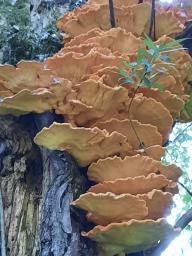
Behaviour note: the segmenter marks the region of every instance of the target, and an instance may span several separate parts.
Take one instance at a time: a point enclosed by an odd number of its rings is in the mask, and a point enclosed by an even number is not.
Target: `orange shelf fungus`
[[[86,5],[83,7],[76,10],[71,13],[67,14],[62,18],[58,19],[57,24],[58,29],[68,34],[69,39],[74,37],[87,32],[92,29],[96,28],[100,28],[103,30],[109,30],[111,27],[108,6],[107,4],[103,5],[94,4],[92,5]],[[136,4],[131,6],[126,7],[124,6],[120,8],[114,7],[116,15],[117,27],[120,27],[124,29],[128,32],[131,32],[136,35],[140,36],[144,32],[148,19],[150,15],[150,5],[146,4],[139,4],[141,5]],[[89,22],[86,21],[89,20]]]
[[[99,183],[91,187],[88,191],[88,192],[99,193],[105,193],[110,192],[117,195],[124,194],[130,194],[134,195],[147,193],[155,189],[161,190],[166,189],[169,184],[171,184],[170,180],[169,180],[163,175],[158,175],[154,173],[152,173],[147,176],[137,176],[133,178],[127,177],[129,178],[114,179],[116,180],[110,181],[104,181],[103,183]]]
[[[117,67],[113,66],[109,67],[106,67],[102,69],[100,69],[96,72],[87,76],[93,79],[101,81],[107,85],[108,86],[113,87],[120,86],[122,83],[122,77],[120,73],[118,71]],[[85,79],[87,78],[85,75]]]
[[[74,157],[80,166],[88,168],[87,176],[91,181],[98,182],[71,204],[87,212],[87,220],[101,226],[97,226],[87,233],[83,232],[82,235],[98,242],[101,256],[112,256],[141,251],[148,249],[158,244],[162,240],[177,236],[178,232],[162,218],[169,214],[173,203],[173,195],[178,193],[177,182],[183,171],[175,165],[165,165],[160,162],[165,153],[163,146],[167,141],[174,122],[180,118],[180,114],[189,96],[189,87],[188,83],[192,78],[192,57],[178,44],[173,47],[179,49],[158,52],[159,56],[170,57],[171,65],[159,58],[155,59],[151,66],[150,83],[149,88],[143,86],[147,86],[139,72],[143,70],[138,61],[140,57],[138,49],[145,53],[150,48],[144,36],[149,30],[151,7],[148,0],[138,5],[138,0],[113,0],[114,7],[116,27],[111,28],[108,0],[89,0],[84,6],[68,13],[57,21],[57,27],[64,32],[65,46],[58,53],[41,63],[26,61],[19,62],[16,67],[8,65],[0,66],[0,114],[23,115],[30,112],[40,113],[50,111],[63,115],[67,123],[54,123],[48,128],[44,128],[34,137],[34,142],[51,150],[67,151]],[[173,37],[182,31],[187,18],[182,16],[181,9],[172,7],[168,11],[157,3],[156,8],[156,29],[155,34],[157,41],[148,43],[158,46],[173,41]],[[133,81],[123,81],[132,75],[136,76]],[[159,84],[163,90],[158,90],[150,87]],[[134,61],[139,69],[134,71]]]
[[[180,77],[180,79],[182,83],[190,81],[192,77],[191,72],[192,74],[192,58],[185,48],[180,44],[178,42],[178,46],[175,46],[174,49],[178,49],[177,48],[180,50],[164,51],[166,52],[161,55],[165,55],[169,57],[171,62],[174,63],[174,67],[176,68],[179,73]],[[173,39],[165,35],[161,37],[155,42],[158,46],[158,44],[165,44],[170,42],[174,40]]]
[[[96,162],[91,164],[88,169],[88,175],[89,179],[96,182],[111,181],[121,178],[126,178],[130,177],[133,178],[144,175],[145,177],[151,173],[155,173],[164,175],[168,179],[175,181],[181,176],[182,172],[177,166],[173,165],[169,165],[167,166],[162,164],[162,163],[147,156],[136,155],[134,156],[127,156],[123,159],[119,157],[115,156],[113,157],[109,157],[105,159],[101,159]]]
[[[165,217],[171,213],[171,209],[174,203],[173,202],[173,197],[171,193],[165,192],[160,191],[156,189],[155,189],[150,192],[146,194],[138,195],[138,197],[146,202],[146,205],[148,209],[148,215],[144,218],[147,219],[151,219],[156,220],[160,218]]]
[[[52,75],[52,71],[44,68],[43,64],[33,61],[22,61],[18,63],[16,67],[9,65],[1,65],[0,68],[0,85],[9,90],[13,93],[17,93],[24,89],[31,90],[35,90],[41,88],[48,88],[54,81],[54,79]]]
[[[37,144],[53,150],[58,149],[58,150],[67,151],[76,159],[80,166],[87,166],[92,162],[105,157],[112,155],[124,153],[131,150],[131,146],[127,142],[126,137],[116,132],[111,133],[111,134],[106,131],[103,131],[95,127],[95,128],[74,127],[70,124],[64,124],[54,123],[48,128],[43,128],[41,132],[38,133],[34,139],[35,143]]]
[[[159,219],[155,221],[153,220],[131,220],[127,222],[119,223],[113,223],[105,227],[101,226],[97,226],[87,233],[83,232],[82,235],[88,238],[92,239],[97,242],[100,246],[104,255],[111,256],[122,253],[132,253],[146,250],[153,247],[159,243],[159,241],[168,239],[176,237],[180,233],[180,229],[175,229],[164,219]]]
[[[76,200],[71,204],[88,212],[87,217],[89,221],[99,224],[104,226],[114,222],[120,222],[132,219],[143,219],[148,213],[145,200],[139,198],[139,197],[128,194],[123,194],[118,196],[113,194],[109,192],[104,194],[101,193],[97,194],[89,192],[82,195]]]
[[[61,55],[71,51],[72,52],[76,52],[84,54],[86,52],[83,50],[90,51],[92,47],[97,47],[104,48],[108,49],[116,55],[125,54],[127,55],[132,54],[136,54],[138,48],[146,48],[142,39],[135,36],[130,32],[126,32],[125,30],[118,27],[119,28],[113,28],[107,31],[102,31],[98,29],[93,29],[92,32],[89,32],[76,37],[68,43],[65,46],[59,53]]]
[[[159,102],[151,98],[147,98],[143,96],[138,94],[138,96],[137,94],[132,102],[132,104],[130,108],[131,98],[127,103],[127,111],[129,111],[130,112],[126,114],[126,112],[125,111],[124,116],[128,115],[127,116],[131,119],[137,120],[144,124],[150,124],[157,127],[159,132],[162,134],[164,143],[166,141],[172,129],[173,121],[169,111]]]
[[[107,48],[101,47],[99,44],[95,43],[89,43],[87,44],[82,44],[77,46],[67,47],[64,48],[60,50],[57,54],[58,56],[62,56],[67,53],[72,53],[70,52],[81,54],[81,56],[85,56],[91,52],[98,52],[105,55],[109,55],[112,54],[111,50]]]
[[[118,111],[124,108],[124,105],[127,100],[127,90],[120,86],[112,88],[107,86],[100,81],[96,81],[92,79],[90,79],[73,86],[73,93],[69,94],[65,101],[56,107],[56,113],[62,114],[70,117],[76,125],[86,125],[89,121],[96,120],[102,117],[110,111]]]
[[[161,91],[157,89],[147,88],[140,88],[139,91],[140,92],[145,96],[148,98],[152,98],[161,103],[168,109],[174,119],[180,116],[180,113],[185,103],[180,97],[175,94],[172,94],[169,90]]]
[[[114,0],[113,3],[115,7],[129,6],[133,5],[138,4],[138,0]],[[91,4],[97,4],[101,5],[104,4],[104,5],[108,4],[109,1],[107,0],[88,0],[88,2],[86,3]]]
[[[162,103],[156,101],[155,99],[146,97],[141,94],[136,94],[133,100],[132,99],[132,98],[127,99],[126,105],[124,109],[124,110],[118,112],[118,111],[114,112],[112,111],[108,113],[102,118],[97,120],[97,122],[103,122],[112,118],[116,118],[121,120],[125,119],[138,120],[140,123],[145,124],[151,124],[151,125],[156,127],[163,137],[163,142],[166,142],[169,135],[172,129],[173,121],[172,117],[170,113],[166,107],[162,105]]]
[[[93,28],[95,29],[92,29],[85,33],[83,33],[75,37],[68,42],[66,42],[65,47],[70,47],[77,46],[82,44],[91,38],[93,38],[99,36],[99,37],[103,35],[104,35],[105,31],[101,30],[103,29],[97,28]]]
[[[131,156],[138,154],[145,156],[148,156],[156,160],[160,161],[161,159],[165,154],[165,148],[161,147],[163,146],[158,145],[154,145],[144,149],[143,151],[143,149],[135,151],[134,153],[134,150],[132,154],[130,151],[128,155]]]
[[[53,104],[56,100],[55,96],[48,90],[44,88],[40,89],[39,89],[32,91],[30,91],[26,89],[22,90],[18,93],[12,96],[6,97],[4,98],[0,104],[0,114],[4,114],[2,115],[8,114],[17,115],[15,116],[23,115],[30,112],[42,113],[46,111],[50,111],[52,110],[52,106]]]
[[[127,139],[129,143],[135,150],[139,149],[143,146],[145,147],[149,147],[155,145],[162,145],[162,137],[160,133],[158,132],[157,127],[150,125],[146,124],[142,124],[136,120],[131,120],[131,121],[127,119],[125,120],[119,120],[114,118],[104,122],[97,122],[91,127],[97,127],[100,129],[104,129],[110,132],[116,131],[124,135]]]
[[[124,59],[125,58],[114,56],[116,55],[109,54],[111,55],[105,55],[101,53],[93,51],[90,51],[87,55],[83,56],[81,56],[81,54],[71,52],[67,53],[62,56],[60,56],[56,55],[45,60],[44,64],[45,68],[51,69],[56,77],[59,77],[67,79],[73,82],[74,83],[81,81],[85,75],[92,74],[96,72],[98,70],[108,66],[121,66]]]
[[[160,84],[163,90],[167,90],[171,92],[173,94],[175,94],[179,96],[184,94],[184,89],[185,89],[183,84],[181,80],[181,77],[178,71],[175,67],[172,66],[171,68],[170,65],[168,69],[167,67],[165,71],[162,66],[162,71],[164,71],[164,73],[162,74],[158,74],[154,80],[156,83]]]
[[[156,27],[155,34],[156,38],[158,38],[164,35],[167,35],[174,38],[175,37],[183,31],[185,27],[181,22],[174,14],[173,12],[169,11],[164,11],[158,10],[160,11],[156,11]],[[147,28],[145,32],[146,34],[149,30],[149,25],[145,27]]]

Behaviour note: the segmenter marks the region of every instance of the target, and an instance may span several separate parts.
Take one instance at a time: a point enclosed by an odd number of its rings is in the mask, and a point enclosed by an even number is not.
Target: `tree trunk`
[[[17,256],[83,256],[87,255],[92,256],[96,255],[95,245],[91,242],[83,239],[79,236],[81,231],[91,227],[86,227],[84,220],[84,215],[74,209],[70,209],[70,203],[84,191],[86,187],[86,180],[78,168],[76,163],[68,153],[55,151],[51,152],[47,150],[38,148],[33,142],[33,137],[42,126],[50,125],[53,121],[53,117],[50,113],[37,116],[30,115],[18,119],[9,116],[0,118],[0,174],[2,195],[4,212],[5,228],[6,256]],[[1,220],[1,241],[3,241],[3,223]],[[35,123],[41,124],[37,128]],[[1,255],[3,256],[3,249]]]

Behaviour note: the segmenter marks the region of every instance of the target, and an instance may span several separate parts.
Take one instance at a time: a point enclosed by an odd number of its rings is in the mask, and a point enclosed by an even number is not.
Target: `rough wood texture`
[[[7,256],[35,256],[39,255],[44,256],[66,256],[95,255],[95,249],[93,244],[80,238],[80,231],[85,228],[79,222],[80,218],[70,212],[70,202],[82,192],[83,188],[83,177],[80,173],[75,162],[67,153],[51,152],[39,148],[33,144],[32,139],[37,130],[34,124],[35,123],[31,116],[26,117],[28,118],[18,119],[11,117],[0,117],[0,164],[1,186],[3,199],[5,220],[5,227],[7,250]],[[40,116],[43,126],[52,122],[52,117]]]
[[[35,255],[38,244],[37,233],[38,235],[39,207],[39,201],[37,196],[40,192],[42,180],[42,169],[38,149],[34,150],[32,146],[32,142],[27,132],[20,128],[19,124],[11,117],[4,118],[2,117],[0,121],[1,158],[1,186],[3,198],[5,222],[5,230],[7,245],[7,255]]]

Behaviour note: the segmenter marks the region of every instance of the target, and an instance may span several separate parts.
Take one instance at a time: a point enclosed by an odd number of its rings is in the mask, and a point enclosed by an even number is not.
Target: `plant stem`
[[[110,17],[111,27],[114,28],[116,27],[115,16],[114,9],[113,0],[109,0],[109,7]]]
[[[192,198],[192,192],[182,183],[178,181],[177,183],[183,187]]]
[[[154,34],[153,38],[155,41],[155,36],[156,38],[155,33],[155,0],[151,0],[151,10],[150,21],[149,36],[151,39],[152,37],[152,32],[154,28]]]

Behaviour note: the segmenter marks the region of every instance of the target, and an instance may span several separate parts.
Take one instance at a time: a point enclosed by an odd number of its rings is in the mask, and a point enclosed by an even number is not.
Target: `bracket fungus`
[[[88,169],[88,176],[90,180],[97,182],[110,181],[115,180],[120,178],[124,178],[142,176],[142,175],[146,176],[151,173],[158,173],[163,175],[169,179],[175,181],[180,177],[182,173],[180,168],[174,165],[163,165],[162,163],[147,156],[136,155],[134,156],[127,156],[123,159],[119,157],[115,156],[113,157],[109,157],[105,159],[101,159],[96,162],[91,164]]]
[[[136,53],[137,49],[140,48],[146,48],[142,39],[137,37],[130,32],[126,32],[124,29],[117,27],[119,28],[113,28],[107,31],[103,32],[101,30],[97,29],[93,29],[92,31],[76,37],[68,43],[66,45],[60,52],[64,54],[67,49],[67,51],[76,52],[77,49],[79,53],[80,52],[79,50],[81,46],[88,47],[90,44],[90,46],[106,48],[110,50],[114,53],[117,54],[124,54],[128,55],[132,53]]]
[[[137,197],[145,201],[148,211],[148,215],[144,218],[147,219],[151,219],[156,220],[160,218],[165,217],[169,214],[171,213],[171,209],[173,205],[173,198],[172,194],[168,192],[163,192],[155,189],[150,192],[146,194],[141,194]]]
[[[164,11],[158,10],[160,11],[156,11],[156,28],[155,35],[156,33],[156,38],[158,38],[164,35],[167,35],[174,38],[180,33],[184,30],[185,26],[182,24],[181,20],[176,17],[173,12],[169,11]],[[145,32],[147,32],[149,28],[149,24],[146,28],[147,28]]]
[[[67,14],[62,18],[57,21],[57,25],[58,29],[68,34],[69,39],[74,37],[87,32],[92,29],[96,28],[100,28],[105,31],[111,28],[108,5],[106,4],[98,5],[100,4],[89,4],[91,5],[86,5],[78,10],[73,11],[73,13]],[[150,15],[150,5],[143,3],[143,4],[119,7],[114,7],[116,15],[117,26],[122,28],[126,30],[127,32],[131,32],[139,36],[144,32],[148,19]],[[89,22],[86,21],[89,20]]]
[[[125,6],[129,6],[133,5],[138,4],[138,0],[114,0],[114,6],[118,7]],[[108,4],[108,0],[88,0],[88,4],[100,4],[98,5],[106,4],[104,5]]]
[[[74,205],[89,212],[87,214],[87,219],[95,224],[104,226],[109,224],[113,222],[117,223],[132,219],[151,219],[156,220],[169,214],[173,204],[173,199],[170,193],[154,190],[148,193],[140,195],[132,196],[129,194],[122,194],[118,196],[114,195],[109,192],[102,194],[103,193],[95,194],[90,192],[83,194],[80,198],[74,201]],[[143,200],[138,202],[138,199]],[[145,202],[145,208],[143,207]]]
[[[132,219],[143,219],[148,214],[148,210],[146,206],[146,203],[144,199],[140,199],[139,197],[128,194],[123,194],[118,196],[113,194],[109,192],[104,194],[100,193],[98,194],[88,192],[80,196],[80,197],[71,204],[82,209],[88,211],[87,217],[89,221],[99,224],[104,226],[114,222],[120,222]]]
[[[83,56],[81,54],[70,52],[65,54],[61,56],[56,55],[45,60],[44,64],[46,68],[53,70],[53,72],[55,76],[64,78],[69,80],[73,82],[74,83],[79,82],[84,79],[83,78],[85,75],[94,73],[94,72],[107,66],[121,66],[124,59],[111,54],[109,55],[105,55],[98,52],[92,51],[90,51],[87,55]]]
[[[13,96],[5,97],[0,104],[0,114],[6,115],[5,114],[19,115],[23,115],[30,112],[42,113],[47,111],[51,111],[54,100],[56,101],[54,94],[52,93],[48,90],[44,88],[40,89],[39,89],[32,91],[30,91],[26,89],[21,90],[21,91],[14,95]]]
[[[180,229],[175,229],[164,219],[160,219],[156,221],[152,220],[136,220],[134,219],[127,222],[109,224],[109,225],[104,227],[102,226],[97,226],[87,233],[83,232],[82,235],[91,239],[98,242],[102,248],[102,251],[105,253],[102,255],[112,256],[116,255],[123,253],[132,253],[146,250],[153,247],[159,243],[159,241],[167,239],[176,237],[179,233]]]
[[[129,143],[135,150],[140,149],[141,145],[140,146],[141,142],[145,147],[149,147],[155,145],[162,145],[162,137],[160,133],[158,132],[157,127],[147,124],[143,124],[139,122],[136,120],[127,120],[129,119],[119,120],[114,118],[109,120],[105,122],[97,122],[91,126],[93,127],[97,127],[100,129],[104,129],[110,132],[116,131],[124,135],[127,139]],[[134,129],[133,131],[133,127],[134,125]]]
[[[122,134],[115,132],[109,133],[105,130],[101,130],[97,128],[72,127],[72,124],[66,124],[54,123],[48,128],[43,128],[41,132],[38,133],[34,139],[35,143],[43,146],[53,150],[57,149],[60,150],[65,150],[69,152],[78,162],[80,166],[87,166],[92,162],[97,160],[101,158],[106,158],[107,156],[124,153],[131,150],[131,146],[127,143],[126,138]]]
[[[56,113],[62,114],[67,116],[69,115],[77,125],[86,125],[87,121],[96,120],[102,117],[110,111],[117,111],[122,110],[127,99],[127,91],[124,87],[117,86],[113,88],[107,86],[100,81],[96,81],[92,79],[89,79],[74,86],[73,87],[73,95],[68,94],[69,99],[66,99],[66,102],[61,103],[56,109]]]
[[[146,88],[140,88],[139,91],[140,92],[145,96],[149,98],[152,98],[161,103],[168,109],[171,114],[173,118],[175,118],[179,117],[180,113],[183,108],[185,103],[184,100],[175,94],[173,94],[169,91],[168,90],[160,91],[158,89]]]
[[[158,175],[154,173],[152,173],[147,176],[137,176],[133,178],[129,177],[128,178],[124,178],[116,179],[112,181],[104,181],[103,183],[99,183],[91,187],[88,191],[88,192],[99,193],[105,193],[110,192],[116,195],[125,194],[130,194],[134,195],[147,193],[155,189],[161,190],[166,189],[166,187],[170,184],[170,180],[169,180],[163,175]]]
[[[34,61],[22,61],[18,63],[16,67],[9,65],[1,65],[0,68],[0,85],[14,93],[17,93],[24,89],[33,90],[41,88],[50,87],[50,86],[53,82],[54,78],[52,75],[52,71],[48,69],[44,69],[43,63],[39,63]]]
[[[159,145],[153,145],[155,146],[146,147],[143,149],[138,150],[131,152],[129,152],[128,156],[133,156],[137,154],[139,154],[145,156],[147,155],[148,156],[156,160],[160,161],[165,154],[165,148]]]
[[[48,128],[44,128],[34,137],[34,142],[49,149],[67,151],[74,157],[80,166],[88,168],[87,175],[90,180],[98,184],[94,185],[71,204],[87,211],[87,219],[97,225],[90,231],[82,235],[98,242],[98,246],[101,250],[101,255],[110,256],[146,250],[156,245],[162,240],[177,235],[180,230],[176,230],[163,219],[170,211],[173,201],[173,195],[178,193],[177,182],[182,173],[176,165],[165,165],[160,161],[165,152],[163,146],[167,141],[174,122],[179,120],[182,109],[189,96],[189,82],[192,78],[192,59],[185,49],[174,43],[176,51],[169,50],[160,52],[162,59],[156,59],[152,65],[151,79],[152,83],[161,85],[162,90],[155,89],[151,86],[143,87],[139,77],[132,82],[124,84],[123,79],[129,77],[132,68],[130,64],[136,63],[139,58],[138,49],[145,52],[150,50],[143,35],[149,31],[151,6],[148,0],[140,4],[135,0],[114,0],[114,7],[116,27],[111,29],[110,14],[108,0],[89,0],[84,6],[66,14],[57,21],[57,27],[64,33],[65,47],[42,63],[22,61],[16,67],[8,65],[0,66],[0,114],[8,114],[21,115],[31,112],[39,113],[49,111],[63,115],[67,123],[54,123]],[[180,9],[176,10],[172,8],[168,11],[158,4],[156,8],[156,41],[150,43],[158,49],[159,45],[174,42],[172,38],[183,30],[185,20],[181,16]],[[124,78],[120,70],[128,61]],[[164,58],[171,58],[171,64],[162,60]]]
[[[152,98],[148,98],[144,96],[141,94],[136,94],[133,101],[131,97],[127,99],[124,110],[118,111],[114,113],[113,110],[110,114],[110,112],[105,116],[97,121],[98,122],[103,122],[110,119],[114,117],[115,118],[123,120],[124,119],[138,120],[140,123],[145,124],[151,124],[151,125],[156,127],[163,137],[163,142],[166,142],[169,135],[172,129],[173,121],[172,117],[170,113],[167,108],[162,105],[162,103],[158,102]]]

